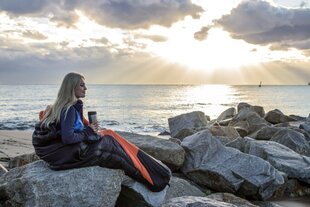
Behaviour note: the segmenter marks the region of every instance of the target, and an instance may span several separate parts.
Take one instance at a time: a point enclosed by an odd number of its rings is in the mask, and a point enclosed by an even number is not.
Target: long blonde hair
[[[67,110],[66,111],[67,114],[69,108],[76,103],[77,99],[75,95],[75,89],[78,85],[84,78],[81,74],[71,72],[66,75],[63,80],[60,88],[58,92],[57,98],[55,102],[47,111],[44,116],[42,120],[42,125],[44,124],[48,126],[49,124],[54,122],[59,123],[60,123],[60,117],[63,110]]]

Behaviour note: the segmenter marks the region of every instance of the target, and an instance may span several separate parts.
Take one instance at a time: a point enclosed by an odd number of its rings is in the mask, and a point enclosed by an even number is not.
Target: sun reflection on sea
[[[232,86],[226,85],[200,85],[196,86],[192,86],[188,88],[185,94],[184,102],[191,103],[193,107],[193,110],[199,110],[204,112],[204,113],[212,118],[216,118],[221,113],[229,107],[233,105],[236,101],[236,96],[234,95],[238,92]]]

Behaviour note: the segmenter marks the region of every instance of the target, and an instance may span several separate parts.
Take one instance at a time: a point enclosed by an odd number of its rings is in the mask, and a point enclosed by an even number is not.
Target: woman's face
[[[75,94],[76,98],[84,98],[86,94],[86,90],[87,90],[85,83],[83,79],[81,79],[75,89]]]

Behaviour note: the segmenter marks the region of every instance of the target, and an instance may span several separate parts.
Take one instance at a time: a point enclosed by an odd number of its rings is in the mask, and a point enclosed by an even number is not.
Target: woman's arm
[[[87,137],[94,134],[94,133],[93,129],[89,126],[86,126],[84,130],[80,132],[74,132],[74,125],[76,117],[76,109],[72,106],[71,106],[68,111],[67,115],[65,115],[65,110],[62,112],[60,121],[61,125],[61,134],[62,142],[65,144],[70,144],[77,143],[82,141],[87,140]]]

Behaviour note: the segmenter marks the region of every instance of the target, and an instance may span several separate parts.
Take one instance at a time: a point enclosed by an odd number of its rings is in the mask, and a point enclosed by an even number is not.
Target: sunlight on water
[[[203,85],[199,86],[195,86],[191,87],[185,92],[185,96],[183,101],[186,103],[191,103],[195,106],[195,110],[200,110],[204,108],[206,114],[213,118],[217,117],[220,113],[227,109],[227,107],[231,105],[235,101],[235,97],[232,95],[236,93],[236,91],[231,86],[225,85]]]

